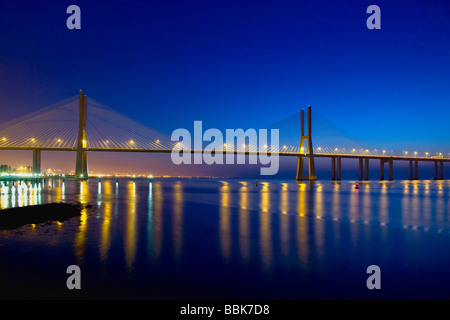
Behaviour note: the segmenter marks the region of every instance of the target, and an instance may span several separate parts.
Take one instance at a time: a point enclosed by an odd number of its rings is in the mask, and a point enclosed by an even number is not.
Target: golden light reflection
[[[314,185],[309,184],[310,190],[307,195],[310,197],[314,194],[314,213],[317,218],[309,220],[314,224],[314,241],[316,254],[318,255],[320,261],[322,261],[324,253],[324,247],[325,235],[324,237],[325,228],[323,202],[323,197],[322,188],[317,187],[321,183],[315,183]],[[340,187],[340,183],[337,183],[334,188],[334,194],[338,194]],[[312,189],[313,185],[314,187],[316,188]]]
[[[105,180],[104,185],[105,200],[103,203],[103,221],[101,229],[100,250],[100,258],[102,261],[106,261],[108,257],[108,254],[111,243],[111,235],[110,228],[112,216],[113,205],[111,200],[112,190],[111,180]]]
[[[61,187],[57,187],[56,189],[55,187],[55,202],[57,202],[58,203],[62,201],[62,189]]]
[[[403,182],[404,186],[404,191],[405,195],[403,195],[401,205],[402,211],[402,216],[405,218],[410,219],[411,212],[410,207],[410,198],[406,196],[408,193],[408,182]],[[402,227],[407,227],[405,226],[404,226]]]
[[[273,253],[272,248],[271,222],[270,205],[270,201],[269,182],[263,182],[260,191],[260,196],[261,200],[260,207],[261,210],[259,215],[260,219],[260,241],[259,239],[260,247],[260,252],[263,265],[266,271],[270,270],[272,263],[272,257]]]
[[[282,214],[280,218],[280,233],[281,247],[283,255],[287,256],[289,252],[289,217],[287,214],[289,210],[289,198],[288,183],[281,183],[282,188],[280,194],[280,210]]]
[[[9,195],[2,190],[2,192],[0,196],[0,208],[3,210],[8,208],[9,200]]]
[[[366,188],[362,199],[363,205],[363,213],[362,217],[354,217],[359,220],[363,220],[363,223],[368,221],[369,217],[371,217],[372,212],[371,203],[371,198],[372,196],[370,190],[367,189],[369,188]],[[355,243],[358,241],[356,237],[355,242]],[[382,221],[379,222],[383,223]]]
[[[305,184],[301,182],[299,183],[298,200],[297,211],[298,215],[302,217],[306,215],[306,208],[305,189]]]
[[[448,211],[446,211],[444,197],[443,198],[444,192],[443,190],[444,186],[444,182],[439,180],[438,185],[438,196],[435,202],[435,206],[434,213],[435,211],[436,220],[440,222],[445,221],[446,217]]]
[[[147,250],[150,256],[152,253],[153,231],[153,182],[149,182],[148,201],[147,223]]]
[[[79,218],[79,222],[78,231],[75,237],[75,241],[74,245],[75,255],[79,264],[83,263],[84,259],[84,255],[86,243],[87,227],[87,209],[84,207]],[[88,188],[87,181],[83,180],[85,181],[81,181],[77,184],[78,188],[79,202],[83,204],[87,203],[89,195],[88,192]]]
[[[183,187],[180,181],[174,184],[174,193],[173,214],[174,212],[173,219],[173,223],[172,228],[173,232],[174,254],[176,259],[179,260],[181,257],[183,241]]]
[[[231,219],[230,206],[231,201],[230,198],[230,188],[227,182],[222,182],[222,185],[220,189],[220,195],[221,199],[220,208],[220,222],[219,220],[220,240],[222,255],[226,261],[229,259],[231,251],[231,238],[230,217]]]
[[[156,258],[160,257],[162,245],[163,237],[163,219],[162,206],[163,200],[162,187],[160,182],[155,182],[152,187],[154,192],[153,197],[153,211],[154,215],[153,216],[153,251]]]
[[[280,210],[282,214],[287,214],[289,210],[289,197],[288,184],[286,183],[281,183],[282,189],[281,187],[280,198]]]
[[[249,213],[247,209],[248,207],[248,189],[246,183],[241,183],[241,186],[239,190],[239,241],[240,239],[239,246],[241,258],[244,264],[248,263],[250,256],[250,240],[249,217]]]
[[[411,216],[413,221],[419,221],[420,212],[421,210],[420,205],[420,201],[418,193],[418,183],[419,182],[415,181],[413,187],[413,193],[411,198],[410,199]]]
[[[429,224],[432,219],[436,219],[437,215],[437,211],[438,198],[433,198],[433,202],[429,194],[429,190],[425,190],[425,196],[420,199],[422,197],[418,196],[420,202],[421,199],[422,205],[422,206],[419,211],[420,221],[419,219],[418,226],[424,227],[428,224]],[[428,182],[426,182],[426,185],[428,185]]]
[[[298,257],[300,261],[304,266],[307,270],[309,263],[308,264],[309,245],[309,237],[308,233],[309,231],[308,224],[308,220],[309,219],[305,218],[306,212],[305,183],[299,183],[298,196],[297,198],[298,200],[297,210],[298,212],[296,229],[297,251]]]
[[[136,213],[136,204],[137,200],[136,193],[136,183],[133,181],[128,181],[127,187],[128,191],[127,204],[128,202],[128,209],[126,215],[126,223],[125,246],[125,256],[128,270],[129,274],[131,274],[135,258],[137,248],[137,244],[136,221],[137,220]]]
[[[388,211],[389,201],[387,191],[387,187],[385,183],[383,183],[381,192],[380,196],[379,211],[379,220],[385,224],[389,222],[388,220],[389,218],[389,209]]]

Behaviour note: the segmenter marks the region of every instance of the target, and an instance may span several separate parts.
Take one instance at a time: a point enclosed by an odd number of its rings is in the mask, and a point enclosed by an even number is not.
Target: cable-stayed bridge
[[[171,153],[174,148],[183,148],[183,152],[198,153],[212,152],[199,148],[195,149],[178,144],[165,135],[134,120],[93,99],[87,98],[81,90],[79,95],[0,125],[0,150],[31,150],[33,154],[33,173],[38,174],[41,170],[41,151],[77,151],[76,178],[88,179],[87,152],[128,152]],[[384,179],[385,164],[388,164],[388,179],[393,180],[393,161],[409,161],[410,179],[418,179],[418,164],[423,161],[434,162],[434,179],[443,179],[443,162],[450,162],[450,158],[444,158],[440,155],[434,156],[420,156],[416,153],[396,155],[393,151],[376,149],[366,146],[355,138],[332,125],[316,114],[313,123],[311,107],[308,107],[306,124],[304,112],[274,124],[266,129],[280,129],[280,142],[275,146],[269,143],[263,146],[249,143],[231,146],[225,143],[222,149],[215,149],[213,153],[228,153],[248,155],[277,155],[279,156],[298,157],[297,180],[316,180],[314,158],[331,158],[331,180],[341,180],[341,159],[351,158],[359,160],[359,180],[369,180],[369,159],[379,160],[380,168],[380,180]],[[304,162],[307,162],[307,171],[305,175]]]

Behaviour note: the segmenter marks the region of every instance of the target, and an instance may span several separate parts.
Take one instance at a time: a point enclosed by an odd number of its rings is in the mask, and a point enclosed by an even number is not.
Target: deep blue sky
[[[306,0],[150,1],[102,1],[60,0],[34,1],[0,0],[0,123],[74,95],[81,89],[88,95],[152,127],[169,134],[177,127],[191,128],[193,120],[203,120],[205,127],[232,128],[260,128],[292,115],[301,107],[312,105],[315,110],[362,140],[384,146],[403,146],[420,150],[450,152],[450,58],[450,3],[446,1],[406,1],[354,0],[336,1]],[[67,30],[66,25],[66,7],[75,3],[81,7],[82,30]],[[366,8],[374,3],[381,8],[381,30],[368,30],[366,26]]]

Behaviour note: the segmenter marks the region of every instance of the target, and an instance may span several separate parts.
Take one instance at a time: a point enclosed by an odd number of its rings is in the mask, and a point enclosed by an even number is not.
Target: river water
[[[108,179],[83,181],[69,180],[47,180],[43,183],[17,186],[14,191],[6,185],[1,189],[0,209],[55,202],[82,203],[92,205],[79,216],[65,221],[23,226],[14,230],[0,231],[0,299],[28,298],[35,299],[53,298],[182,299],[369,299],[450,298],[450,181],[375,181],[364,183],[355,188],[355,181],[300,183],[288,180],[186,179],[156,179],[152,181],[144,179]],[[79,265],[81,273],[81,290],[69,290],[66,285],[69,265]],[[370,265],[379,266],[381,289],[367,289],[366,280],[372,275],[366,272]]]

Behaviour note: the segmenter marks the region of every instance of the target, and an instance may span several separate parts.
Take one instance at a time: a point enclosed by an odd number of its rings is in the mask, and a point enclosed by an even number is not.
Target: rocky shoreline
[[[81,215],[81,212],[85,206],[81,204],[55,203],[47,204],[22,207],[0,210],[0,230],[14,229],[27,224],[33,224],[44,223],[50,221],[59,221],[61,222],[69,218]]]

